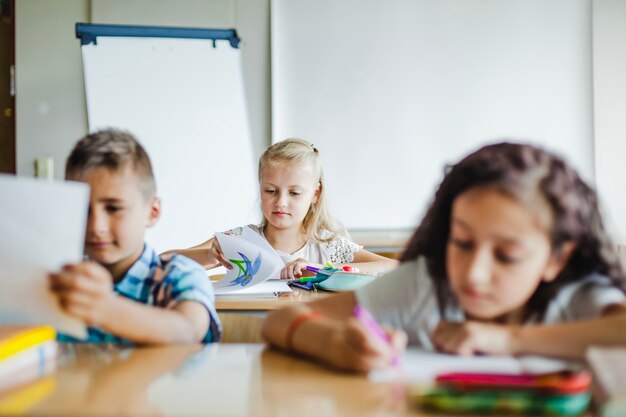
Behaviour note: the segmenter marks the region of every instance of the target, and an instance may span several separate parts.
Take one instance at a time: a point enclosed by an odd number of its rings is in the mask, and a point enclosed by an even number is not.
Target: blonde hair
[[[301,164],[308,164],[312,169],[313,174],[317,179],[319,190],[318,199],[312,202],[302,224],[302,228],[308,239],[320,242],[326,242],[332,240],[336,236],[343,236],[348,237],[347,230],[330,213],[327,206],[325,196],[325,184],[321,160],[318,149],[310,143],[301,139],[290,138],[271,145],[261,156],[259,162],[258,177],[261,182],[261,173],[266,166],[274,166],[286,162],[295,162]],[[323,235],[324,230],[333,234],[329,236]],[[267,224],[267,220],[263,214],[263,226]]]

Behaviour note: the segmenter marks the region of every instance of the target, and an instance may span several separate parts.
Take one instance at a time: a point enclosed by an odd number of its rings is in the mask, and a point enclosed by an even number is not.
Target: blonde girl
[[[339,267],[346,265],[357,267],[361,272],[376,273],[393,269],[398,262],[365,250],[350,240],[344,227],[331,216],[327,209],[325,183],[319,150],[308,142],[300,139],[288,139],[271,145],[260,157],[258,172],[263,219],[259,225],[248,225],[267,240],[285,262],[285,266],[281,272],[281,278],[294,278],[309,274],[305,269],[307,265],[321,267],[328,261]],[[217,240],[213,237],[204,243],[185,250],[169,251],[183,254],[194,259],[209,269],[221,265],[232,267],[224,258]],[[241,233],[241,227],[228,232],[235,234]]]

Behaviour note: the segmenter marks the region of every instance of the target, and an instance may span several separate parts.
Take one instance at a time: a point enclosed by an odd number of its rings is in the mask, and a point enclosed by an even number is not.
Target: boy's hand
[[[469,321],[457,323],[443,321],[439,323],[432,336],[433,341],[438,350],[450,353],[465,355],[472,355],[481,353],[488,354],[502,354],[506,355],[515,354],[515,343],[514,339],[517,329],[515,326]]]
[[[213,259],[225,267],[229,270],[233,268],[233,267],[225,258],[222,250],[217,238],[213,238],[211,245],[208,249],[209,257]]]
[[[316,274],[308,271],[306,269],[307,266],[314,266],[320,268],[320,269],[324,267],[323,265],[312,263],[307,260],[302,258],[299,258],[295,260],[288,263],[281,271],[280,279],[288,279],[299,278],[303,276],[312,276]]]
[[[94,262],[83,262],[76,264],[65,265],[60,272],[49,274],[50,288],[58,297],[61,307],[69,314],[84,320],[89,325],[104,325],[107,319],[112,316],[111,311],[111,305],[116,301],[116,296],[113,290],[112,278],[110,272],[102,266]]]
[[[384,368],[392,365],[393,360],[405,350],[407,343],[407,336],[402,330],[384,330],[390,338],[389,344],[371,332],[357,318],[349,318],[344,325],[334,331],[327,353],[329,355],[328,360],[335,366],[342,369],[361,371],[368,371],[378,368]]]

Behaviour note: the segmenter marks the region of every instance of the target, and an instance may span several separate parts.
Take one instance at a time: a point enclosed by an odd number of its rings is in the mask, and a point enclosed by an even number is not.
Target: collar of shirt
[[[144,244],[144,249],[140,257],[131,267],[119,283],[116,284],[114,290],[118,293],[132,299],[145,302],[150,294],[150,290],[154,283],[154,278],[157,268],[162,268],[162,261],[154,249],[147,244]]]

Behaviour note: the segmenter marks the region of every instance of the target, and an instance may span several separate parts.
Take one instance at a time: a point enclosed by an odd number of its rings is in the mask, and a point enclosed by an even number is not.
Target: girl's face
[[[518,201],[492,188],[473,188],[459,195],[452,205],[451,226],[446,255],[447,273],[451,287],[465,313],[472,319],[518,321],[525,305],[542,281],[551,281],[557,276],[564,264],[560,257],[553,256],[549,238],[545,230],[539,225],[536,215]]]
[[[287,229],[300,228],[305,217],[312,203],[317,200],[319,193],[319,184],[317,179],[313,174],[312,168],[295,162],[285,161],[268,165],[262,169],[261,174],[260,189],[262,210],[269,226],[278,229]]]

